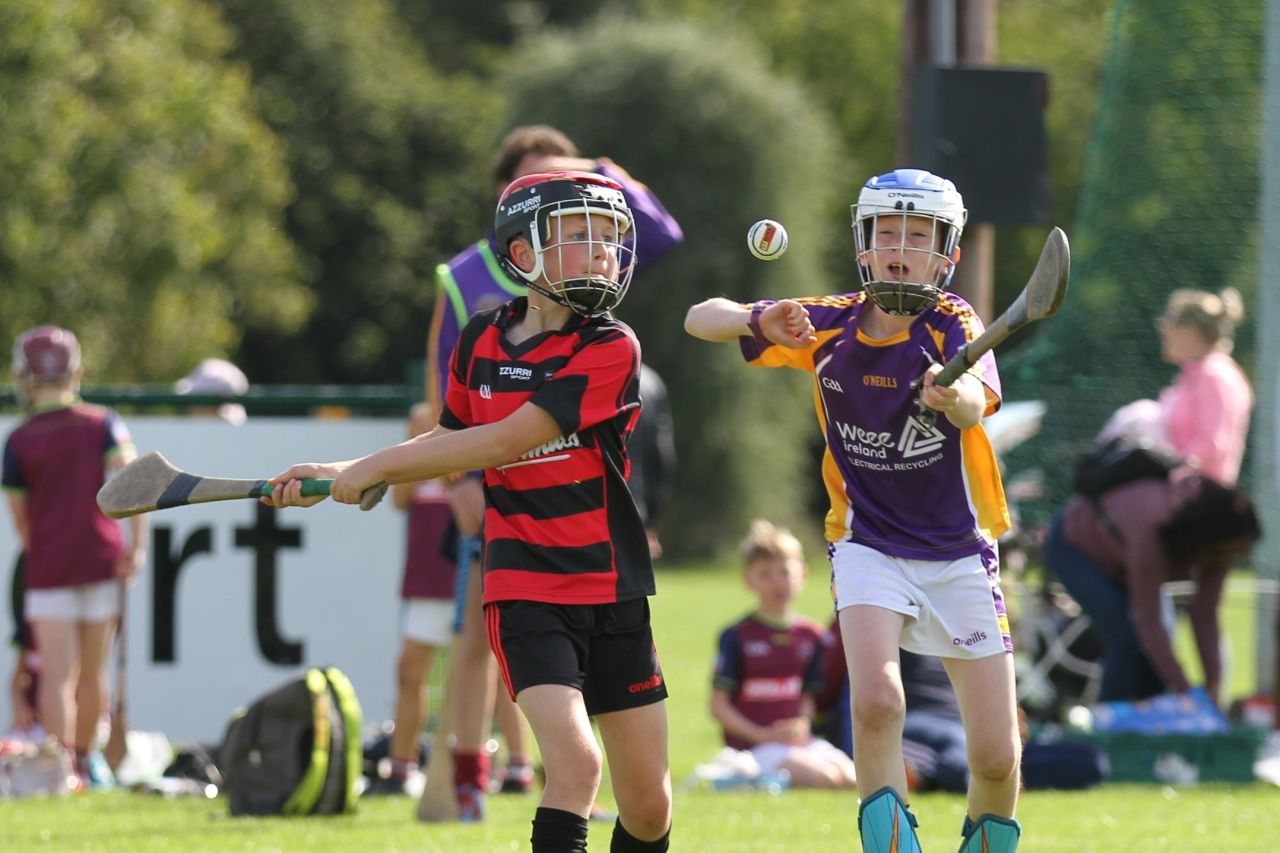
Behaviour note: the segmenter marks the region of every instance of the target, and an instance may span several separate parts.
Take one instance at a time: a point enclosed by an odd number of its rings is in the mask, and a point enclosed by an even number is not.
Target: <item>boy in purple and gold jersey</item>
[[[859,825],[864,851],[918,851],[901,750],[904,703],[898,648],[943,658],[965,718],[972,778],[961,851],[1016,851],[1021,829],[1014,819],[1020,754],[1009,626],[999,585],[996,539],[1010,525],[995,456],[979,421],[1000,406],[1000,381],[990,352],[950,387],[936,386],[934,376],[961,346],[979,336],[983,324],[965,300],[945,291],[960,255],[958,243],[968,213],[953,183],[921,170],[901,169],[868,180],[852,210],[861,293],[741,304],[718,297],[691,307],[685,322],[690,334],[711,341],[739,341],[745,359],[754,366],[798,368],[814,374],[814,400],[827,445],[821,472],[832,504],[826,520],[833,592],[850,672],[855,760],[862,799]]]

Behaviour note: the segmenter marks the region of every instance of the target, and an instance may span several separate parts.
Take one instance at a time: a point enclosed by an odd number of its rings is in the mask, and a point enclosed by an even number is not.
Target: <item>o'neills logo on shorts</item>
[[[628,686],[628,692],[634,694],[650,690],[656,689],[662,686],[662,677],[658,674],[654,674],[649,678],[642,682],[632,684]]]
[[[953,638],[953,645],[959,646],[970,647],[977,644],[982,641],[987,639],[987,634],[983,631],[976,631],[965,638]]]

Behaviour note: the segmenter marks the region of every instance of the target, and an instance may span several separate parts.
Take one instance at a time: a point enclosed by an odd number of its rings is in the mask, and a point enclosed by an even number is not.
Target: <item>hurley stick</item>
[[[984,354],[1002,342],[1011,334],[1026,324],[1050,316],[1058,310],[1066,296],[1070,269],[1070,252],[1067,237],[1060,228],[1054,227],[1050,233],[1038,261],[1023,291],[1004,313],[991,324],[979,337],[960,348],[934,379],[935,384],[943,387],[950,386]]]
[[[273,488],[265,479],[244,480],[204,477],[184,472],[175,467],[158,452],[152,452],[135,460],[124,467],[104,485],[97,495],[98,506],[110,518],[124,518],[156,510],[207,502],[241,499],[255,499],[270,495]],[[376,506],[387,490],[388,484],[383,482],[367,488],[362,495],[360,508],[366,511]],[[329,495],[332,479],[303,479],[301,493],[305,496]]]

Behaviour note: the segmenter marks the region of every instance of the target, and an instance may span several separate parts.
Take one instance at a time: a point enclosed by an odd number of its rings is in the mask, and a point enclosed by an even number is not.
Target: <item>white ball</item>
[[[779,222],[769,219],[764,219],[757,222],[748,230],[748,247],[753,256],[760,260],[769,261],[776,260],[786,251],[788,244],[788,236],[785,227]]]

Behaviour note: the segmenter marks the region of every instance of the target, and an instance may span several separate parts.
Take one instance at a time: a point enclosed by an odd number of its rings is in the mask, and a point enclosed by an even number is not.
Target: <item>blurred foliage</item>
[[[490,190],[486,176],[490,147],[504,117],[501,98],[466,74],[446,76],[434,70],[386,1],[346,3],[335,0],[223,0],[220,4],[237,37],[232,58],[247,64],[259,113],[283,141],[296,197],[287,210],[286,230],[304,261],[317,305],[306,326],[293,336],[282,336],[266,324],[250,324],[238,357],[256,382],[391,382],[404,380],[406,361],[422,357],[433,292],[431,285],[433,265],[476,237],[483,227]]]
[[[279,227],[291,190],[278,142],[257,117],[243,70],[224,62],[231,35],[210,8],[193,0],[62,0],[9,0],[0,6],[0,102],[6,107],[0,146],[0,338],[7,342],[24,328],[50,321],[73,329],[82,340],[90,381],[176,378],[200,358],[235,346],[245,324],[255,323],[279,333],[297,328],[311,305],[292,246]]]
[[[831,125],[800,88],[773,75],[761,50],[752,42],[677,22],[649,23],[606,15],[587,27],[541,35],[522,43],[504,66],[503,87],[511,91],[517,122],[546,121],[565,130],[589,156],[607,155],[654,189],[685,230],[686,242],[634,283],[618,314],[638,331],[646,361],[667,380],[675,415],[679,465],[663,536],[673,553],[706,552],[720,545],[723,531],[744,531],[751,516],[764,515],[786,523],[817,521],[804,500],[818,469],[806,441],[817,432],[806,374],[746,368],[736,346],[701,342],[683,332],[683,313],[692,303],[717,294],[745,301],[761,296],[848,290],[849,282],[831,281],[823,271],[823,252],[843,231],[843,223],[831,220],[829,203],[840,179],[832,179],[833,165],[844,162]],[[745,234],[752,221],[767,215],[787,223],[791,239],[788,254],[774,264],[755,261],[745,249]]]

